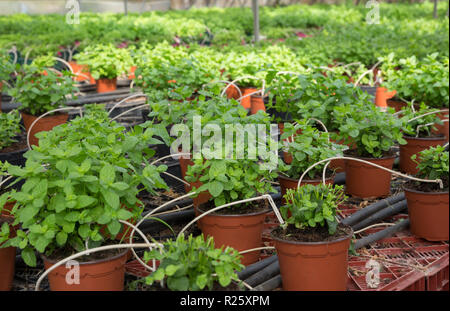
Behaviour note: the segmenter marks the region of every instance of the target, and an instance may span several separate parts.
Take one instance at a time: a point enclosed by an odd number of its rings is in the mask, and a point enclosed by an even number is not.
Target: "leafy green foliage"
[[[110,122],[108,115],[102,106],[88,106],[85,117],[78,117],[67,124],[55,127],[52,131],[38,133],[40,144],[25,154],[27,161],[25,167],[7,166],[8,173],[25,182],[20,191],[9,193],[10,199],[17,201],[12,212],[15,217],[15,224],[21,224],[22,229],[17,232],[17,237],[11,240],[11,244],[22,249],[29,256],[23,259],[31,266],[35,260],[33,250],[50,255],[56,249],[62,248],[71,251],[80,251],[85,249],[85,241],[89,241],[89,247],[94,247],[114,238],[122,228],[119,220],[137,219],[141,214],[142,204],[137,198],[140,184],[144,185],[145,189],[154,194],[156,189],[167,187],[159,174],[168,167],[149,165],[148,160],[155,152],[147,146],[160,142],[152,137],[157,130],[149,124],[134,127],[132,131],[125,132],[125,128],[114,122]]]
[[[145,279],[146,283],[150,285],[157,281],[166,280],[168,289],[175,291],[197,291],[207,289],[212,290],[214,284],[218,283],[223,287],[229,286],[233,280],[238,281],[237,273],[245,267],[239,263],[241,257],[237,251],[229,247],[217,249],[215,247],[213,238],[209,237],[205,239],[202,235],[195,237],[191,235],[186,239],[183,233],[175,240],[169,240],[163,244],[162,250],[156,249],[145,253],[144,258],[147,261],[153,259],[161,261],[158,269]]]
[[[79,90],[75,86],[70,72],[64,71],[62,77],[50,70],[46,70],[46,74],[43,74],[45,67],[23,66],[19,72],[17,78],[16,83],[14,88],[8,90],[9,95],[13,97],[15,101],[21,103],[20,109],[32,115],[38,116],[47,112],[65,105],[66,98],[69,94],[73,94]]]
[[[15,67],[12,62],[10,54],[2,50],[0,50],[0,84],[4,81],[9,81],[11,78],[12,73],[15,71]],[[0,88],[0,94],[2,91],[2,89],[6,87],[6,85],[2,85],[4,86]]]
[[[9,146],[17,141],[16,136],[20,134],[22,130],[20,123],[21,119],[19,112],[16,110],[14,110],[9,113],[0,113],[0,150]]]
[[[75,55],[74,58],[81,64],[87,65],[92,76],[96,80],[104,78],[113,79],[119,76],[123,73],[127,73],[132,65],[132,59],[127,49],[119,48],[114,47],[112,44],[106,45],[98,44],[100,45],[90,46],[86,47],[83,52]]]
[[[408,136],[417,137],[427,137],[431,136],[433,130],[436,130],[435,124],[439,124],[442,125],[443,123],[437,114],[424,115],[438,110],[434,108],[430,108],[423,103],[422,103],[419,108],[413,110],[410,106],[402,111],[403,116],[402,118],[404,122],[403,130]]]
[[[281,136],[282,144],[285,144],[284,140],[288,139],[286,151],[291,155],[293,159],[291,164],[280,167],[280,170],[284,171],[292,178],[297,179],[312,165],[322,160],[333,157],[342,156],[342,152],[345,146],[331,142],[329,134],[330,133],[322,132],[313,127],[308,125],[308,121],[302,121],[295,126],[290,123],[285,123],[284,133]],[[307,176],[313,179],[320,176],[326,163],[318,165],[309,171]],[[296,135],[296,134],[301,129],[301,134]],[[294,137],[292,141],[291,137]]]
[[[325,185],[321,184],[315,186],[307,184],[296,189],[288,189],[284,198],[287,203],[279,209],[285,222],[285,226],[293,225],[297,228],[302,229],[319,226],[323,227],[326,226],[330,235],[333,235],[336,231],[338,223],[336,219],[336,215],[339,204],[343,202],[346,198],[343,191],[344,187],[342,186]]]
[[[389,108],[387,112],[382,112],[379,108],[372,104],[365,104],[361,105],[346,105],[337,107],[334,112],[335,121],[339,126],[339,133],[338,138],[349,144],[355,144],[359,156],[366,157],[380,158],[394,146],[397,142],[401,144],[406,144],[402,134],[403,121],[393,114],[393,109]]]
[[[418,176],[425,179],[440,179],[446,184],[448,189],[449,171],[449,152],[444,150],[446,149],[442,146],[435,147],[431,147],[428,149],[421,151],[418,155],[414,155],[410,158],[417,163],[417,167],[419,171]],[[416,161],[419,156],[420,158],[420,162]]]

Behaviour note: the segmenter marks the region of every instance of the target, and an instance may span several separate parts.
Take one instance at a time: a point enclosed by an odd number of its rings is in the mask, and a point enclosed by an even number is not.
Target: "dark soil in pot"
[[[216,248],[223,246],[229,246],[241,251],[257,248],[262,246],[262,232],[264,228],[265,219],[269,210],[268,203],[264,200],[258,200],[244,207],[240,207],[225,208],[214,213],[205,216],[201,218],[199,226],[205,236],[210,236],[214,237]],[[244,254],[241,263],[247,265],[254,263],[259,259],[260,251],[253,252]],[[215,207],[213,203],[209,202],[198,207],[198,211],[200,214]]]
[[[298,229],[293,226],[289,226],[288,230],[284,230],[280,227],[279,227],[272,231],[272,236],[282,240],[297,242],[324,242],[333,241],[345,237],[349,236],[353,232],[351,228],[345,225],[339,224],[336,234],[330,236],[327,227],[320,227],[320,226],[313,228],[309,227],[304,229]]]

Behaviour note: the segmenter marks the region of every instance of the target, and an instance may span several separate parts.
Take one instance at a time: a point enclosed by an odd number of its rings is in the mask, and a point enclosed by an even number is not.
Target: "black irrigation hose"
[[[354,249],[358,249],[377,241],[392,235],[397,232],[409,227],[410,223],[409,219],[405,219],[393,226],[387,228],[383,230],[367,236],[357,240],[354,245]]]
[[[405,199],[405,193],[400,194],[396,195],[383,200],[379,201],[364,208],[349,216],[342,220],[342,224],[352,226],[362,221],[369,216],[385,208],[390,205],[394,204]]]
[[[276,261],[275,261],[258,272],[252,275],[248,278],[244,280],[247,284],[253,287],[259,285],[272,278],[280,273],[280,268],[278,260]]]
[[[282,279],[280,274],[278,274],[278,275],[253,288],[252,291],[271,291],[281,286],[282,284]]]
[[[252,275],[276,261],[278,260],[277,256],[272,256],[257,262],[248,266],[237,274],[239,279],[243,280],[248,278]]]
[[[373,214],[362,221],[352,226],[352,228],[356,231],[371,225],[375,223],[391,216],[393,216],[407,209],[407,202],[408,201],[405,200],[398,202],[391,206],[386,207],[380,211],[376,213]]]
[[[334,184],[337,185],[345,185],[346,181],[346,173],[344,172],[340,172],[342,173],[337,173],[334,179]]]
[[[193,208],[189,208],[191,209],[184,210],[174,213],[162,215],[156,217],[171,225],[173,225],[185,222],[191,220],[195,217],[195,213]],[[169,229],[164,224],[159,221],[151,219],[146,219],[139,228],[143,233],[148,234],[154,233],[159,231],[162,229]]]

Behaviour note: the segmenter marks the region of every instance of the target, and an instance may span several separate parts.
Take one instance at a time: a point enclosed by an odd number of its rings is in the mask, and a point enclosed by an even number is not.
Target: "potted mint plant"
[[[159,174],[167,168],[162,165],[157,167],[148,163],[155,151],[148,149],[149,144],[158,142],[152,137],[155,131],[150,125],[135,127],[127,133],[124,127],[115,122],[111,122],[104,108],[92,105],[88,107],[84,117],[77,117],[69,123],[55,127],[52,131],[39,133],[40,146],[26,153],[27,161],[24,168],[8,165],[7,170],[9,174],[25,181],[19,192],[12,191],[4,195],[16,202],[11,212],[15,219],[13,225],[20,225],[21,229],[17,231],[17,236],[8,240],[8,245],[20,248],[25,263],[30,266],[36,266],[35,250],[40,254],[47,269],[60,260],[88,248],[117,243],[117,239],[123,240],[127,235],[129,228],[123,225],[120,220],[132,222],[138,219],[143,209],[143,204],[137,197],[143,185],[148,192],[154,193],[155,189],[167,187]],[[128,251],[115,250],[101,254],[100,258],[94,254],[80,259],[80,284],[67,284],[65,280],[67,270],[63,265],[49,274],[50,286],[52,290],[123,290],[124,268]],[[106,273],[96,275],[100,269]]]
[[[342,156],[344,146],[331,142],[329,137],[329,133],[319,131],[319,130],[308,125],[308,121],[303,121],[294,126],[289,123],[285,124],[284,132],[280,138],[287,143],[282,143],[285,150],[283,154],[285,163],[280,166],[280,172],[278,177],[280,184],[282,196],[286,195],[286,189],[293,189],[297,188],[300,176],[312,165],[322,160],[333,157]],[[322,183],[322,174],[326,163],[316,166],[308,172],[308,176],[302,181],[302,185],[307,184],[317,184]],[[334,177],[334,171],[327,168],[326,177],[326,183],[332,184]],[[293,139],[288,140],[291,136]],[[295,135],[300,132],[300,135]]]
[[[408,182],[404,187],[408,208],[411,232],[416,235],[430,241],[448,241],[449,237],[449,152],[442,146],[436,146],[424,150],[412,156],[412,160],[416,162],[418,171],[416,176],[423,179],[433,180],[440,179],[442,182],[442,189],[438,183],[427,183],[415,181]],[[420,156],[420,162],[416,161]]]
[[[402,133],[403,121],[395,116],[391,107],[387,112],[383,112],[373,105],[359,104],[361,105],[349,105],[337,107],[333,113],[339,126],[339,137],[345,142],[354,144],[356,148],[345,151],[344,155],[348,157],[353,157],[382,166],[388,169],[392,169],[396,155],[391,149],[397,142],[400,144],[406,144]],[[368,164],[352,160],[345,160],[346,184],[346,192],[353,196],[361,198],[375,198],[388,196],[390,192],[391,173]]]
[[[195,237],[191,234],[187,238],[182,234],[175,240],[169,240],[164,243],[161,248],[156,248],[150,252],[145,252],[144,256],[144,260],[148,261],[154,259],[158,260],[160,264],[157,270],[145,278],[145,283],[150,286],[156,281],[160,281],[164,280],[167,288],[174,291],[224,290],[227,287],[233,290],[239,290],[240,286],[231,282],[240,283],[236,272],[241,271],[244,267],[240,262],[241,255],[233,248],[227,247],[215,248],[215,243],[212,237],[206,238],[202,235]]]
[[[418,109],[407,108],[403,110],[403,115],[404,125],[403,129],[405,141],[408,143],[400,146],[400,160],[399,165],[400,171],[413,175],[418,174],[417,163],[411,159],[412,156],[426,149],[440,145],[444,145],[446,141],[446,137],[442,134],[436,134],[436,125],[442,125],[442,121],[437,114],[428,114],[436,111],[436,109],[427,107],[423,102]],[[417,162],[421,159],[417,158]]]
[[[121,74],[126,73],[132,65],[132,58],[127,49],[115,47],[111,44],[106,45],[100,44],[98,45],[88,46],[81,52],[73,57],[82,65],[87,65],[91,76],[95,79],[98,93],[111,92],[117,89],[117,79]]]
[[[284,197],[286,204],[279,209],[286,224],[275,229],[271,233],[272,238],[274,239],[280,265],[283,289],[289,291],[345,291],[347,287],[348,259],[348,252],[353,234],[352,228],[338,223],[336,216],[338,207],[345,199],[343,186],[336,186],[319,184],[317,185],[307,185],[294,189],[289,189]]]
[[[20,108],[22,116],[27,133],[33,123],[40,115],[65,106],[68,95],[73,96],[78,90],[75,86],[70,72],[64,71],[62,77],[49,69],[45,75],[43,75],[44,67],[23,66],[18,74],[16,82],[14,87],[8,90],[9,95],[13,97],[16,102],[20,103]],[[34,135],[40,132],[50,130],[56,126],[65,123],[68,119],[68,114],[58,112],[51,115],[46,116],[38,121],[31,130],[30,135],[30,145],[38,145],[38,140]]]

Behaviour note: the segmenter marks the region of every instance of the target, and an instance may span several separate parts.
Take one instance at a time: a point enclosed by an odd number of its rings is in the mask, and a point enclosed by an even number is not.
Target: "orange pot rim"
[[[428,141],[441,140],[445,140],[446,138],[447,137],[443,134],[439,134],[436,138],[436,136],[422,137],[416,137],[405,135],[402,137],[406,140],[413,140]],[[405,145],[400,145],[403,146],[407,146]]]
[[[259,215],[264,214],[271,210],[270,206],[266,208],[265,207],[262,211],[249,213],[243,214],[233,214],[223,215],[212,213],[209,214],[204,216],[205,217],[209,216],[220,217],[228,217],[226,218],[233,217],[237,218],[242,217],[255,216]],[[205,205],[203,204],[202,204],[196,209],[202,214],[206,212],[200,208]]]
[[[434,196],[443,195],[449,195],[449,191],[439,192],[428,192],[416,190],[409,188],[405,186],[404,185],[403,190],[406,192],[414,193],[424,195]]]
[[[79,262],[80,265],[87,265],[98,264],[110,261],[112,261],[124,256],[128,253],[129,249],[124,249],[126,250],[122,250],[122,252],[116,255],[101,259],[89,261],[87,262]],[[43,254],[41,253],[40,255],[42,259],[53,265],[54,264],[59,262],[62,260],[56,260],[50,259]]]
[[[351,151],[355,151],[357,149],[350,149],[345,151],[344,152],[344,156],[349,157],[351,157],[359,159],[371,161],[384,160],[390,159],[394,159],[398,156],[394,153],[394,154],[390,156],[386,156],[379,158],[371,157],[353,156],[349,156],[345,154]],[[350,161],[352,160],[344,159],[346,161]]]
[[[351,232],[347,235],[331,241],[311,242],[305,242],[297,241],[285,240],[278,237],[274,236],[273,232],[279,228],[272,229],[270,233],[270,234],[273,239],[279,242],[294,245],[303,245],[308,246],[323,245],[334,244],[339,243],[352,238],[354,233],[354,230],[349,226],[345,226],[351,229]]]

